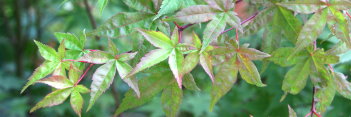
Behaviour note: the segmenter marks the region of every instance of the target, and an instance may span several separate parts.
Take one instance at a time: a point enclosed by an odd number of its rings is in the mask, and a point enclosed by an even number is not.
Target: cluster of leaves
[[[342,73],[334,71],[331,64],[339,63],[338,55],[347,51],[351,48],[350,30],[351,26],[342,11],[351,8],[351,2],[346,0],[332,0],[328,1],[312,0],[285,1],[273,0],[268,1],[264,4],[260,4],[264,9],[242,22],[234,11],[236,1],[230,0],[122,0],[126,5],[137,12],[121,12],[109,19],[97,29],[86,34],[90,36],[97,36],[111,38],[117,38],[134,35],[136,38],[143,37],[147,42],[140,38],[139,43],[146,45],[150,44],[154,46],[146,49],[141,45],[134,50],[150,51],[145,54],[141,52],[132,52],[120,53],[114,43],[108,38],[108,51],[84,49],[86,35],[78,37],[68,33],[55,33],[56,38],[61,42],[57,52],[52,48],[35,41],[41,54],[46,61],[39,67],[35,71],[21,92],[34,83],[44,83],[56,89],[33,107],[31,112],[39,108],[57,105],[62,103],[70,96],[71,106],[79,116],[84,103],[81,94],[90,92],[89,111],[95,102],[110,86],[114,80],[117,71],[119,76],[132,89],[126,93],[121,104],[114,114],[117,115],[129,109],[137,107],[149,102],[152,98],[162,91],[161,101],[163,109],[167,116],[176,116],[183,97],[183,85],[186,89],[199,91],[191,72],[199,63],[213,82],[211,93],[210,111],[221,98],[229,91],[237,80],[239,72],[241,78],[248,83],[260,87],[267,86],[261,80],[260,74],[253,60],[260,60],[267,63],[272,62],[283,67],[293,66],[285,76],[281,89],[288,94],[298,94],[306,85],[309,76],[317,91],[314,97],[318,101],[316,106],[317,112],[324,112],[331,103],[336,92],[351,100],[350,84]],[[262,52],[253,48],[249,48],[249,44],[240,44],[239,35],[251,35],[264,27],[269,36],[265,36],[262,45]],[[316,40],[327,24],[330,31],[341,41],[332,48],[326,51],[316,46]],[[79,84],[89,69],[96,64],[102,64],[93,74],[90,89]],[[186,35],[183,31],[194,24],[200,24],[208,22],[203,32],[202,40],[195,32]],[[298,18],[304,14],[312,15],[311,18],[303,24]],[[294,47],[284,47],[279,44],[285,37]],[[236,38],[232,39],[226,32],[236,28]],[[99,0],[100,11],[107,5],[107,0]],[[138,54],[143,56],[135,66],[128,60],[139,60]],[[141,79],[138,84],[137,74],[143,74]],[[172,32],[170,22],[176,22]],[[86,63],[89,63],[88,67],[84,70]],[[294,115],[293,110],[289,107],[290,112]],[[214,67],[218,67],[218,71],[214,71]],[[168,63],[162,62],[168,58]],[[294,13],[301,14],[294,17]],[[68,79],[65,75],[68,70]],[[181,26],[177,23],[186,25]],[[224,29],[232,27],[228,30]]]

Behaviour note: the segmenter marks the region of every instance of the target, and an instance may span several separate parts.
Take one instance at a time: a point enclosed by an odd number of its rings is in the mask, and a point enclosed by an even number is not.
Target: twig
[[[93,16],[91,11],[90,6],[87,0],[84,0],[84,4],[86,9],[86,11],[88,15],[90,23],[91,23],[92,29],[96,29],[97,27],[96,22]],[[96,40],[100,40],[101,39],[97,36],[95,36]]]
[[[183,26],[178,25],[176,22],[173,22],[176,26],[178,29],[178,41],[179,43],[182,39],[182,34],[185,29],[193,25],[194,24],[187,24]]]
[[[313,85],[313,91],[312,100],[312,104],[310,112],[304,116],[306,117],[310,116],[313,117],[313,115],[316,115],[317,117],[321,117],[321,115],[317,113],[315,109],[315,105],[316,101],[314,97],[317,90]]]
[[[80,81],[81,83],[81,81],[87,73],[89,70],[94,64],[90,64],[85,71],[81,76],[78,81],[74,84],[75,86],[79,84]]]
[[[251,16],[240,23],[240,25],[244,24],[253,19],[259,14],[259,12],[255,12],[257,13],[253,13],[255,14]],[[223,34],[229,31],[234,29],[235,28],[237,27],[234,27],[227,29],[220,33]]]

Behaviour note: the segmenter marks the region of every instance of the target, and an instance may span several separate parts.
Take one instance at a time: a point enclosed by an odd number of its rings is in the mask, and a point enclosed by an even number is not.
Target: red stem
[[[347,11],[346,13],[349,18],[351,18],[351,16]]]
[[[79,84],[80,81],[81,83],[81,81],[87,73],[89,70],[94,64],[90,64],[82,75],[76,83],[74,84],[75,86]]]

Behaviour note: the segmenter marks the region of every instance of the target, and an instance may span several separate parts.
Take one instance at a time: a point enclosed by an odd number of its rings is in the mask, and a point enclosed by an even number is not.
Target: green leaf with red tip
[[[212,65],[212,57],[207,53],[205,52],[201,54],[200,57],[200,63],[203,68],[207,74],[208,74],[211,79],[212,82],[214,82],[213,68]]]
[[[179,88],[182,88],[182,79],[184,74],[182,72],[182,67],[184,59],[183,55],[182,54],[178,49],[174,49],[169,56],[169,60],[168,62],[171,70],[178,84]]]

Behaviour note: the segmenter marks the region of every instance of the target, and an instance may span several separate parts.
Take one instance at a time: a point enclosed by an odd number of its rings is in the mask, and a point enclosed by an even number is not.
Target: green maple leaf
[[[185,59],[183,65],[183,71],[184,73],[188,73],[195,68],[198,63],[200,63],[200,64],[211,79],[212,83],[214,80],[213,69],[212,62],[212,58],[209,52],[214,49],[213,48],[212,46],[207,46],[205,50],[206,51],[200,52],[203,47],[203,46],[199,37],[193,32],[192,39],[194,45],[197,51],[195,51],[191,53],[188,54]]]
[[[38,47],[41,55],[45,60],[44,63],[37,68],[36,69],[30,77],[29,80],[23,88],[22,87],[21,93],[23,93],[29,86],[33,84],[37,81],[41,79],[54,72],[54,75],[64,75],[64,70],[69,68],[71,64],[71,62],[69,61],[62,61],[64,60],[65,52],[65,48],[64,44],[60,44],[60,46],[57,53],[53,48],[36,41],[34,41]],[[62,42],[64,43],[64,39]]]
[[[80,93],[87,93],[91,91],[83,85],[74,85],[77,81],[78,77],[81,73],[72,67],[71,68],[69,72],[69,79],[64,76],[56,75],[37,81],[39,83],[43,83],[48,85],[58,90],[55,91],[48,95],[34,107],[31,109],[31,113],[32,112],[39,108],[51,106],[58,105],[64,102],[69,95],[71,96],[70,99],[71,106],[75,112],[78,116],[81,116],[81,112],[83,105],[84,100],[83,99]]]
[[[236,81],[237,79],[237,74],[240,73],[242,79],[246,81],[247,83],[255,85],[259,87],[263,87],[267,85],[262,83],[259,73],[256,67],[253,63],[252,60],[259,60],[268,57],[270,57],[270,55],[257,50],[253,48],[248,48],[248,45],[239,46],[237,42],[234,42],[234,40],[230,40],[228,44],[227,42],[227,47],[221,47],[223,48],[218,50],[221,54],[226,56],[229,60],[226,61],[226,63],[221,65],[218,74],[216,74],[214,83],[212,88],[211,95],[211,103],[210,110],[212,110],[214,106],[222,96],[226,94],[231,88]]]
[[[141,60],[131,72],[126,77],[131,76],[145,69],[155,65],[169,58],[168,62],[171,70],[177,82],[180,89],[182,85],[182,78],[184,74],[182,71],[182,66],[184,59],[182,51],[183,44],[179,44],[178,39],[179,41],[178,31],[179,30],[175,29],[172,36],[172,40],[167,36],[161,32],[144,30],[140,29],[139,30],[139,31],[145,38],[147,40],[154,46],[160,48],[151,51],[142,58]]]
[[[126,76],[132,69],[132,67],[126,62],[129,60],[133,58],[137,53],[138,52],[132,53],[126,53],[118,54],[118,52],[117,48],[111,40],[109,40],[109,52],[99,51],[101,50],[92,51],[79,58],[78,61],[95,64],[104,64],[98,68],[93,75],[92,79],[93,81],[91,85],[91,99],[90,97],[89,105],[87,110],[90,110],[93,105],[98,98],[99,97],[109,88],[112,83],[116,73],[117,70],[119,74],[119,75],[123,81],[129,85],[135,92],[139,98],[140,94],[136,78],[131,76],[127,77]]]

